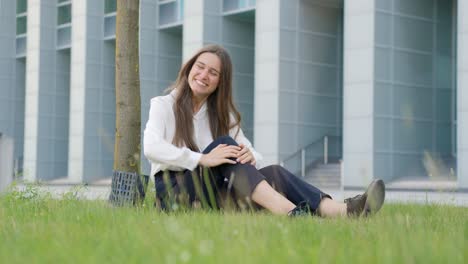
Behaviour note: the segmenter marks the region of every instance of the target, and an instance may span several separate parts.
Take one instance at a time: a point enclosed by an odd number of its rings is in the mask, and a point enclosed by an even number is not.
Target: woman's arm
[[[263,158],[261,154],[254,149],[251,143],[245,136],[242,130],[242,129],[239,128],[239,132],[238,133],[237,132],[238,128],[239,127],[235,127],[231,129],[230,133],[231,137],[233,137],[239,145],[242,145],[249,149],[253,156],[254,156],[255,162],[255,166],[258,170],[259,169],[263,167],[262,164]],[[236,132],[237,134],[237,136],[236,137]]]
[[[172,106],[168,103],[163,101],[162,97],[156,97],[151,100],[151,104],[149,114],[149,118],[144,131],[144,154],[151,162],[167,164],[173,166],[180,167],[191,170],[195,169],[199,162],[202,154],[191,150],[186,147],[178,147],[167,141],[164,137],[168,126],[174,126],[171,116],[173,114]]]

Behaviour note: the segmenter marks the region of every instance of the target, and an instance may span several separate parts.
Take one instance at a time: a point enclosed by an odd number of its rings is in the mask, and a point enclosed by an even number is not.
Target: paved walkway
[[[468,207],[468,191],[460,191],[449,189],[442,190],[430,189],[431,185],[417,185],[420,189],[410,189],[411,186],[399,185],[393,185],[389,184],[386,193],[386,203],[407,203],[430,204],[442,204]],[[59,198],[63,196],[63,194],[70,192],[77,192],[78,195],[86,199],[99,199],[104,200],[108,199],[110,192],[110,180],[108,179],[88,186],[81,185],[67,184],[63,182],[55,182],[52,184],[43,185],[39,187],[42,191],[50,192],[55,197]],[[322,189],[331,195],[334,199],[339,200],[362,193],[362,190]],[[16,186],[22,190],[27,187],[24,185],[20,184]],[[446,186],[450,187],[451,183]],[[425,187],[425,189],[420,187]]]
[[[437,204],[454,205],[459,206],[468,207],[468,192],[461,192],[439,191],[419,191],[413,190],[409,191],[399,190],[386,190],[386,203],[406,203],[429,204]],[[343,200],[344,198],[353,196],[362,193],[361,191],[349,191],[347,190],[343,191],[334,189],[336,190],[323,190],[338,200]]]

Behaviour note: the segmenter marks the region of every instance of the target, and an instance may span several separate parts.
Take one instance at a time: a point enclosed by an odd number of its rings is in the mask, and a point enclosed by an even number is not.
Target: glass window
[[[23,17],[18,17],[16,21],[16,34],[18,35],[25,34],[26,32],[27,24],[27,20],[26,16],[21,16]]]
[[[116,20],[116,16],[108,16],[110,17],[105,17],[104,22],[104,36],[107,38],[111,37],[115,37]]]
[[[26,37],[20,37],[16,39],[16,55],[20,56],[24,56],[26,51]]]
[[[168,2],[170,3],[165,3],[160,5],[159,8],[159,26],[163,26],[169,24],[177,22],[177,9],[176,2]]]
[[[17,4],[16,7],[16,14],[20,14],[26,12],[27,10],[27,0],[17,0],[16,3]]]
[[[61,47],[65,47],[70,45],[71,35],[71,27],[68,26],[63,28],[58,29],[57,34],[57,46]]]
[[[116,12],[117,7],[116,0],[105,0],[105,14]]]
[[[59,6],[58,9],[57,24],[60,25],[68,23],[72,22],[71,21],[71,4],[69,5]]]

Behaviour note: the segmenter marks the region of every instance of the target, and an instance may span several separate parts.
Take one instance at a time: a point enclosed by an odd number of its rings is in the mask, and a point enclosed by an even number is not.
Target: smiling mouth
[[[198,80],[195,80],[195,82],[199,85],[203,87],[207,87],[208,85]]]

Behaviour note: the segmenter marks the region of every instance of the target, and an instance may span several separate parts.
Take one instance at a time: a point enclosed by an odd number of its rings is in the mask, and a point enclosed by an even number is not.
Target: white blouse
[[[175,116],[173,110],[173,105],[175,101],[175,96],[176,90],[167,95],[155,97],[151,99],[151,104],[149,114],[149,118],[144,131],[144,154],[151,164],[151,176],[162,170],[166,170],[181,171],[187,169],[192,170],[196,168],[202,155],[201,153],[195,152],[186,147],[178,147],[172,144],[175,133]],[[194,141],[200,150],[205,149],[213,140],[209,124],[206,101],[194,116],[193,122],[194,128]],[[229,135],[235,139],[238,144],[243,144],[250,149],[256,161],[256,165],[257,169],[261,168],[261,164],[262,156],[254,150],[250,141],[246,138],[241,129],[236,138],[237,126],[230,130]]]

